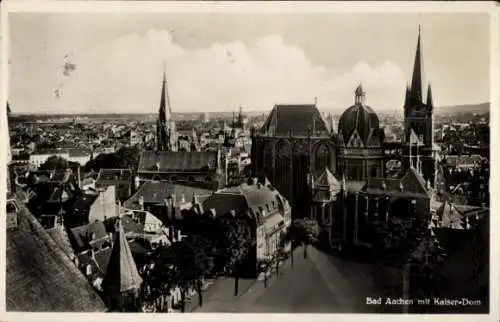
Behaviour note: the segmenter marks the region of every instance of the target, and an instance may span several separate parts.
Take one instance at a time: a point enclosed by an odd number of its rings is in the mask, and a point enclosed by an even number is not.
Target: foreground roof
[[[17,226],[7,230],[6,257],[6,307],[7,311],[56,312],[103,312],[107,310],[105,305],[89,283],[70,259],[44,229],[36,219],[20,202],[14,201],[17,206]]]

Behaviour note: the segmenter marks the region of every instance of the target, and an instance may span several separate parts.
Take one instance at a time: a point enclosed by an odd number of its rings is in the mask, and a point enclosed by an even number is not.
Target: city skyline
[[[422,27],[422,45],[424,68],[426,72],[424,86],[431,81],[436,107],[489,102],[489,16],[481,13],[390,13],[376,14],[360,13],[259,14],[151,13],[122,15],[107,13],[10,13],[10,38],[17,40],[10,43],[10,90],[9,101],[14,112],[29,113],[155,113],[158,109],[164,60],[166,65],[170,98],[173,112],[232,111],[240,106],[249,111],[269,111],[275,103],[312,103],[317,96],[319,109],[341,111],[354,103],[354,89],[360,81],[367,92],[367,104],[380,112],[402,109],[406,83],[410,83],[419,23]],[[328,30],[328,40],[317,30]]]

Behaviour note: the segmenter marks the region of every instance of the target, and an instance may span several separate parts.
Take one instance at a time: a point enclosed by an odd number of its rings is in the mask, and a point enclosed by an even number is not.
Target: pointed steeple
[[[430,107],[433,107],[433,102],[431,86],[430,82],[428,86],[427,97],[427,101],[426,105]]]
[[[239,107],[238,121],[237,119],[238,126],[239,128],[243,128],[243,117],[242,106]]]
[[[421,27],[419,24],[419,31],[416,51],[411,85],[411,89],[410,89],[412,97],[422,103],[422,71],[423,65],[421,51]]]
[[[126,239],[124,231],[119,218],[117,221],[117,228],[115,234],[112,252],[111,253],[108,266],[102,283],[102,287],[104,291],[108,296],[113,297],[119,296],[125,293],[132,292],[137,292],[141,286],[142,280],[138,272],[137,267],[132,255],[128,241]]]
[[[170,123],[171,115],[171,109],[168,92],[168,87],[166,77],[166,71],[164,66],[162,85],[161,96],[159,111],[159,121],[164,124],[168,124],[169,121]]]

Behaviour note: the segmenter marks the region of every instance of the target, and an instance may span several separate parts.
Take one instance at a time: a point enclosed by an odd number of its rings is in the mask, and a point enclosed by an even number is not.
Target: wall
[[[91,223],[96,221],[103,221],[108,218],[112,217],[117,216],[116,194],[116,190],[115,186],[109,186],[105,191],[100,193],[99,196],[90,208],[89,215],[89,222]]]

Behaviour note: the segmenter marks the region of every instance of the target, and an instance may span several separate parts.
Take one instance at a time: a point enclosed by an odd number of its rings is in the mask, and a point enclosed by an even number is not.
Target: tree
[[[250,248],[253,244],[253,241],[249,224],[245,218],[239,218],[234,214],[221,217],[219,220],[222,236],[221,242],[219,246],[221,256],[224,261],[223,267],[225,272],[233,275],[235,279],[235,286],[234,293],[236,297],[238,295],[239,279],[242,262],[246,259]]]
[[[39,168],[41,170],[65,170],[70,168],[73,164],[67,160],[58,156],[53,156],[49,157]]]
[[[190,284],[194,284],[199,298],[199,305],[203,306],[203,293],[202,284],[204,279],[214,274],[215,264],[215,258],[217,251],[214,243],[210,240],[200,235],[190,235],[181,241],[183,253],[184,262],[182,263],[182,267],[185,271],[184,273],[186,277],[190,282]]]
[[[164,307],[164,299],[170,295],[170,291],[177,285],[178,272],[173,264],[175,260],[176,255],[173,249],[168,246],[162,246],[158,248],[152,256],[152,264],[143,272],[143,299],[145,303],[153,305],[156,311],[158,305],[156,300],[160,299],[159,311],[163,311]]]
[[[140,155],[140,150],[136,145],[131,147],[123,147],[114,153],[102,154],[99,155],[85,164],[84,169],[85,172],[92,170],[99,172],[99,170],[104,168],[109,169],[127,169],[136,170],[138,167]]]
[[[302,219],[297,219],[292,222],[292,226],[290,228],[291,239],[304,247],[304,258],[307,258],[307,246],[318,241],[320,230],[319,224],[315,220],[307,218]]]

